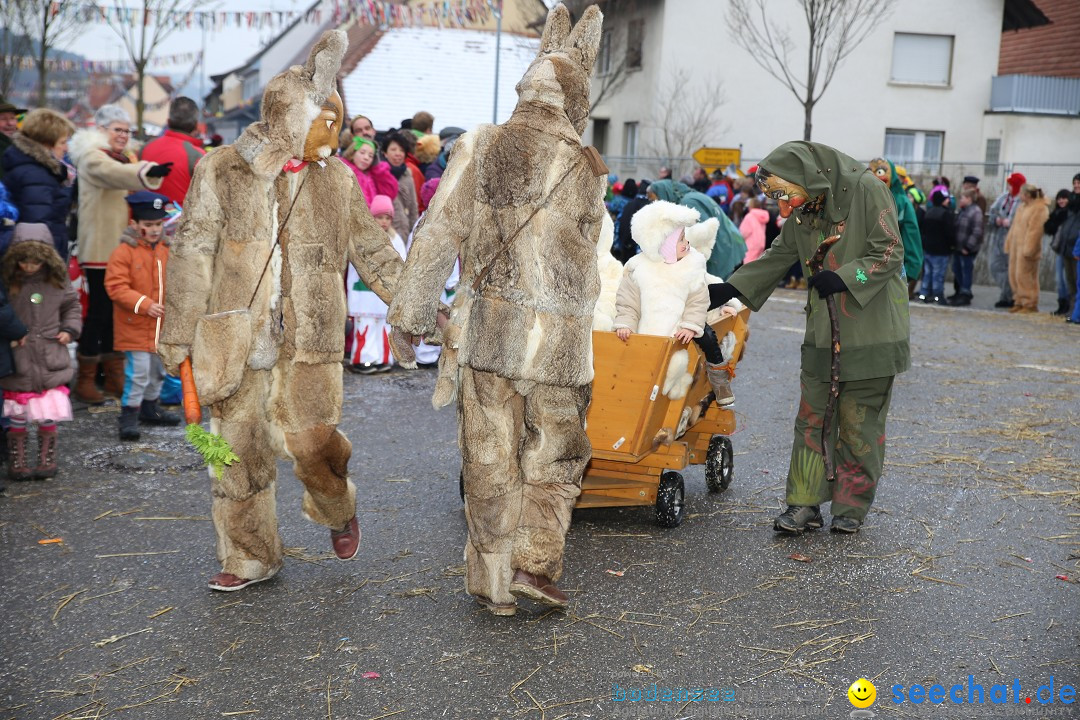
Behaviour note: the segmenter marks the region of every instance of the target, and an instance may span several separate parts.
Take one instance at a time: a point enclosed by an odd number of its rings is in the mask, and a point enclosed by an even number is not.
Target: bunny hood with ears
[[[595,4],[587,8],[576,25],[571,29],[570,13],[561,2],[549,12],[537,56],[516,86],[519,101],[514,114],[538,106],[549,112],[564,115],[579,136],[585,130],[590,112],[590,80],[600,44],[603,16]]]
[[[235,144],[237,151],[252,167],[256,174],[269,178],[276,177],[283,165],[291,159],[303,157],[306,139],[313,121],[319,116],[323,105],[336,89],[336,77],[348,45],[346,33],[340,30],[331,30],[325,32],[312,48],[306,64],[293,66],[272,78],[265,89],[261,105],[261,120],[247,127]]]
[[[689,228],[699,222],[699,214],[695,209],[678,205],[670,202],[658,200],[638,210],[631,219],[631,234],[633,239],[639,246],[643,255],[650,260],[663,262],[660,252],[660,248],[667,236],[679,228]]]

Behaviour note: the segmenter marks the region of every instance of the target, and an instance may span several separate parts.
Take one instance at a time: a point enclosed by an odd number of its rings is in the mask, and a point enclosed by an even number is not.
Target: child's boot
[[[100,357],[77,355],[78,365],[77,378],[74,390],[74,395],[77,400],[90,404],[102,404],[106,397],[96,388],[95,378]]]
[[[124,355],[121,353],[111,353],[106,355],[102,358],[102,362],[104,377],[104,393],[118,398],[123,395],[125,380],[125,366]]]
[[[119,439],[123,441],[126,440],[139,440],[141,435],[138,426],[138,419],[140,408],[136,407],[122,406],[120,415],[118,419],[119,429]]]
[[[174,413],[164,411],[160,406],[158,399],[142,401],[137,421],[152,425],[176,426],[180,424],[181,420],[180,416]]]
[[[8,479],[15,481],[23,481],[32,479],[33,474],[28,465],[26,455],[27,433],[25,429],[10,429],[7,434],[8,459],[7,463]]]
[[[721,407],[731,406],[734,402],[734,396],[731,390],[730,383],[732,378],[727,364],[722,365],[709,363],[706,363],[706,370],[708,379],[713,389],[717,404]]]
[[[38,428],[38,452],[37,465],[33,473],[34,479],[46,479],[55,477],[58,471],[56,460],[57,452],[57,430],[55,426],[50,429]]]

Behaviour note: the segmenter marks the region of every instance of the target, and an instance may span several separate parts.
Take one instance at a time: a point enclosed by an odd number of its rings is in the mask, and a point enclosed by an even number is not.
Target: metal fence
[[[912,162],[903,165],[917,185],[929,191],[933,185],[933,178],[943,175],[950,179],[953,189],[958,192],[963,178],[970,175],[980,178],[979,188],[991,203],[1005,188],[1005,179],[1013,172],[1023,173],[1028,181],[1041,187],[1048,197],[1052,197],[1062,188],[1071,189],[1071,178],[1080,172],[1080,161],[1073,163],[1032,163],[1016,162],[989,164],[982,162],[944,162],[932,163]],[[692,157],[628,156],[605,156],[605,160],[611,172],[617,175],[620,180],[630,178],[655,180],[662,166],[672,169],[672,176],[677,179],[692,172],[697,165]],[[743,172],[760,161],[756,158],[743,158],[741,168]]]
[[[1005,179],[1013,172],[1023,173],[1028,182],[1038,185],[1051,202],[1059,189],[1072,189],[1072,177],[1080,172],[1080,163],[1025,163],[1019,162],[988,164],[981,162],[953,162],[949,163],[909,163],[904,166],[917,185],[929,193],[935,177],[944,176],[950,179],[952,188],[958,192],[965,176],[979,177],[979,187],[990,205],[1005,188]],[[605,160],[611,172],[616,174],[620,180],[646,178],[652,180],[656,178],[661,167],[669,167],[676,179],[690,173],[698,165],[691,157],[647,157],[605,156]],[[1040,283],[1043,290],[1052,291],[1056,289],[1054,270],[1055,256],[1048,248],[1050,238],[1046,235],[1043,239],[1044,249],[1040,270]],[[980,253],[976,260],[975,279],[976,284],[992,284],[987,261],[987,253]],[[741,168],[744,172],[760,160],[753,158],[743,158]]]

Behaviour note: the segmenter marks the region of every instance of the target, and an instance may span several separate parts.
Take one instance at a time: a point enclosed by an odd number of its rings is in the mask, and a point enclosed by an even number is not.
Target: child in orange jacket
[[[180,424],[180,416],[161,410],[159,399],[165,374],[157,349],[164,309],[165,274],[168,257],[168,242],[164,236],[164,222],[170,201],[166,196],[148,191],[141,191],[127,196],[132,218],[117,248],[112,252],[106,269],[105,288],[113,303],[114,325],[113,350],[124,352],[125,361],[125,378],[119,422],[119,439],[124,440],[139,440],[139,423],[174,426]]]

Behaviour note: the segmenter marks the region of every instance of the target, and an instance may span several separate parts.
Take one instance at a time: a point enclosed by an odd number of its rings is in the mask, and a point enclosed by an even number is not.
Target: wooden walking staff
[[[822,422],[821,442],[827,482],[834,482],[836,478],[834,448],[831,438],[831,428],[836,408],[836,404],[839,393],[840,375],[840,347],[839,324],[835,294],[830,294],[825,299],[830,322],[831,340],[831,348],[830,387]],[[840,239],[843,228],[843,222],[837,227],[837,233],[827,238],[822,235],[822,241],[814,254],[806,263],[813,276],[823,269],[824,259],[832,245]]]

